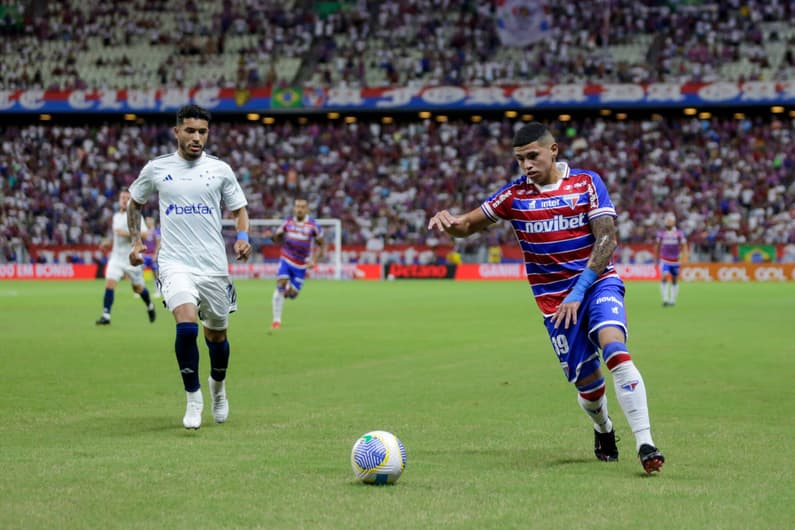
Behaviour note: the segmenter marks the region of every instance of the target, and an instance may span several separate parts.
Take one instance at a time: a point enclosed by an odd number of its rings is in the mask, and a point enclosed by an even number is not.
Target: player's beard
[[[183,157],[189,160],[194,160],[198,159],[201,155],[203,151],[203,145],[200,145],[200,149],[196,152],[190,150],[191,142],[186,142],[184,143],[180,143],[179,147]]]

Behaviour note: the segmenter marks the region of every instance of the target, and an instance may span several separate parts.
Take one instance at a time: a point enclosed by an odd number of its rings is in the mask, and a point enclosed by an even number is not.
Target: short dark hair
[[[176,117],[177,121],[177,125],[181,125],[185,120],[191,118],[205,120],[209,123],[211,119],[211,115],[209,111],[197,105],[190,104],[182,107],[178,110]]]
[[[515,134],[513,140],[513,147],[520,147],[535,142],[544,137],[547,136],[554,141],[554,139],[546,126],[539,122],[530,122],[519,129]]]

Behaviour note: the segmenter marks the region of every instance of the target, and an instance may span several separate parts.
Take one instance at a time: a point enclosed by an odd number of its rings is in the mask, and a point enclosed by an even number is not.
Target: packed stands
[[[620,0],[551,0],[543,38],[517,46],[500,35],[498,1],[405,0],[324,2],[249,0],[167,2],[163,0],[132,0],[126,3],[68,0],[61,2],[24,2],[0,8],[0,91],[39,89],[149,89],[161,87],[344,87],[574,83],[640,83],[795,79],[795,3],[779,0],[661,2]],[[346,243],[430,243],[436,239],[424,229],[428,214],[450,204],[469,209],[515,174],[510,147],[511,131],[522,122],[494,112],[477,122],[463,112],[446,122],[403,116],[385,124],[377,112],[349,124],[310,112],[300,118],[278,114],[272,125],[241,121],[239,116],[216,116],[209,149],[231,163],[248,193],[254,218],[285,215],[296,189],[308,195],[317,216],[343,218]],[[650,243],[665,211],[675,211],[696,246],[706,249],[743,242],[795,243],[793,220],[795,147],[792,110],[745,109],[747,117],[726,110],[704,119],[675,112],[620,119],[599,106],[565,121],[548,112],[545,119],[559,136],[564,159],[602,173],[620,212],[618,224],[622,242]],[[6,114],[0,124],[0,260],[10,260],[22,244],[98,243],[105,236],[118,188],[131,182],[147,159],[174,149],[170,111],[125,123],[117,116],[78,118],[20,125]],[[511,241],[512,235],[504,227],[460,243],[466,253],[475,254],[487,244]]]
[[[476,123],[460,118],[441,123],[431,120],[383,124],[376,120],[353,123],[320,120],[301,125],[286,119],[271,126],[220,121],[213,124],[208,152],[217,152],[232,165],[249,197],[251,217],[277,217],[290,213],[292,199],[299,193],[307,196],[316,216],[342,218],[345,244],[366,244],[373,239],[387,244],[439,242],[425,228],[429,214],[452,204],[462,211],[475,207],[490,193],[516,176],[510,140],[521,120],[485,119]],[[561,158],[576,166],[596,169],[604,178],[619,212],[618,229],[622,243],[651,243],[666,211],[675,211],[694,245],[706,249],[739,243],[795,243],[795,139],[791,124],[782,117],[711,118],[665,117],[659,115],[636,121],[587,118],[551,124],[561,143]],[[176,149],[170,123],[133,125],[33,125],[6,127],[0,137],[0,198],[0,233],[4,236],[6,260],[15,244],[96,244],[106,236],[118,188],[131,182],[148,159]],[[480,252],[489,243],[513,241],[509,228],[504,226],[462,243],[467,254]]]
[[[161,0],[135,0],[121,4],[89,0],[33,3],[46,5],[46,11],[3,12],[0,89],[144,88],[213,86],[242,88],[260,86],[369,86],[426,84],[491,84],[523,82],[667,82],[725,80],[782,79],[795,77],[795,9],[790,1],[738,1],[674,3],[624,0],[549,1],[548,28],[540,39],[519,47],[500,40],[496,30],[497,2],[454,2],[447,0],[403,0],[344,2],[319,2],[247,0],[168,2]]]

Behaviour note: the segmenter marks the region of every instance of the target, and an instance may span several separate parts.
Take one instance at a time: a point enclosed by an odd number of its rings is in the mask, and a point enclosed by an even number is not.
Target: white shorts
[[[228,315],[237,309],[237,298],[234,286],[230,279],[226,276],[201,276],[184,272],[169,272],[161,270],[157,279],[166,307],[171,311],[181,305],[188,303],[196,305],[199,311],[199,318],[205,328],[216,330],[225,330],[228,326]]]
[[[124,261],[121,259],[111,257],[106,265],[105,274],[105,278],[119,282],[125,275],[129,277],[131,283],[135,286],[145,286],[143,266],[133,266],[128,261]]]

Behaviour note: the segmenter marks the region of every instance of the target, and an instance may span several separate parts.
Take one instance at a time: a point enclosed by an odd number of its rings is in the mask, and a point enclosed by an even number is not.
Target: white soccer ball
[[[361,436],[353,446],[351,454],[351,464],[355,474],[361,481],[367,484],[391,484],[397,481],[405,468],[407,459],[405,447],[402,443],[394,434],[384,431],[371,431]]]

